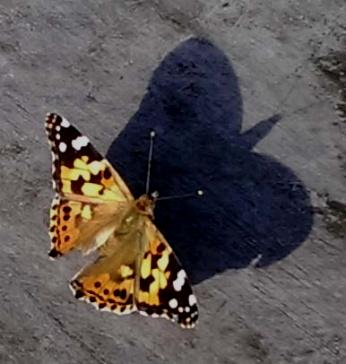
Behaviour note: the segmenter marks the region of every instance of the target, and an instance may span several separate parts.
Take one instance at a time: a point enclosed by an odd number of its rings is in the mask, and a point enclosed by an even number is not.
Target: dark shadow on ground
[[[137,197],[144,192],[150,128],[157,132],[154,150],[151,191],[158,190],[161,196],[180,194],[201,188],[206,192],[204,197],[158,202],[156,210],[156,222],[176,252],[193,281],[197,283],[229,268],[243,268],[260,255],[257,267],[264,267],[287,256],[305,240],[312,227],[312,211],[307,193],[302,183],[292,171],[271,157],[253,152],[252,147],[271,130],[272,126],[280,119],[277,115],[261,122],[254,128],[241,135],[242,113],[242,100],[237,79],[230,62],[222,51],[206,40],[190,39],[181,44],[166,57],[155,71],[139,109],[109,149],[108,158],[116,167]]]

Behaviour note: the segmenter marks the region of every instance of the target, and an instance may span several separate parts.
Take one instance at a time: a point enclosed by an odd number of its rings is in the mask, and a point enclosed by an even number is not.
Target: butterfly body
[[[85,254],[97,252],[97,260],[82,269],[70,282],[70,286],[76,297],[91,303],[99,309],[111,311],[118,314],[125,314],[135,311],[153,317],[164,317],[177,322],[183,327],[194,327],[198,317],[197,303],[186,274],[167,241],[153,223],[155,202],[155,198],[145,194],[135,199],[114,168],[97,152],[88,139],[84,136],[64,118],[56,114],[48,114],[46,121],[46,129],[52,151],[53,165],[53,187],[56,193],[51,206],[49,231],[52,246],[49,254],[52,259],[61,256],[73,250],[80,250]]]

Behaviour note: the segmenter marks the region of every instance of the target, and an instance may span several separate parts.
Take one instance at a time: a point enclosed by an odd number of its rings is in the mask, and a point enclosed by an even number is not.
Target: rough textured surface
[[[0,363],[173,363],[286,364],[290,363],[341,364],[346,362],[346,270],[345,266],[346,186],[346,125],[344,119],[346,30],[345,25],[346,9],[344,0],[322,0],[306,3],[298,1],[133,1],[2,0],[0,6],[0,172],[2,184],[0,191],[0,230],[1,248]],[[196,330],[184,331],[163,320],[148,319],[134,315],[121,318],[97,311],[76,301],[69,292],[67,282],[79,268],[83,259],[74,255],[54,263],[48,260],[47,212],[51,197],[50,156],[43,128],[44,115],[49,111],[59,111],[90,137],[101,152],[106,153],[136,194],[143,192],[149,129],[154,128],[158,134],[155,147],[152,186],[163,195],[185,192],[201,187],[207,192],[204,198],[162,202],[156,210],[157,223],[174,248],[193,279],[201,310],[201,322]]]

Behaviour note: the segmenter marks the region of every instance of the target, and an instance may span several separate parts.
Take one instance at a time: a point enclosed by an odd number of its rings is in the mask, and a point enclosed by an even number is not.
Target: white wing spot
[[[197,302],[196,298],[192,293],[189,297],[189,302],[190,306],[192,306],[196,304]]]
[[[59,148],[60,152],[64,153],[66,151],[67,147],[66,143],[62,142],[59,144]]]
[[[168,303],[171,308],[174,309],[178,306],[178,301],[174,298],[172,299],[168,302]]]
[[[183,307],[178,307],[178,312],[181,313],[184,311]]]
[[[177,275],[177,277],[173,282],[174,289],[177,291],[181,291],[182,288],[185,283],[186,274],[184,270],[180,270]]]
[[[87,146],[89,142],[89,139],[85,136],[80,136],[73,140],[72,143],[72,147],[76,150],[78,151],[83,147]]]
[[[63,127],[66,128],[70,127],[70,124],[68,120],[64,118],[62,118],[62,122],[59,124]]]
[[[58,132],[61,130],[61,126],[59,125],[57,125],[55,129],[56,129],[57,133]]]
[[[185,312],[188,313],[190,312],[190,307],[188,306],[186,307],[185,308]]]
[[[55,140],[60,140],[61,137],[59,133],[57,133],[55,138],[57,139]]]

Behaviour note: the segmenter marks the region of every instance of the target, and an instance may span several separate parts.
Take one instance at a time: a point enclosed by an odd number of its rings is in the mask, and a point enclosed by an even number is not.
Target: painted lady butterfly
[[[92,303],[96,308],[120,314],[127,314],[135,311],[153,317],[163,317],[177,322],[184,328],[194,328],[198,318],[197,303],[185,272],[168,243],[152,222],[155,198],[146,194],[135,200],[124,182],[108,161],[99,154],[91,144],[88,138],[84,136],[64,118],[52,113],[47,115],[45,126],[52,152],[53,168],[53,187],[56,193],[51,206],[49,233],[52,245],[49,254],[51,258],[59,257],[75,249],[81,250],[85,255],[96,250],[98,254],[96,261],[82,269],[69,283],[76,298]]]

